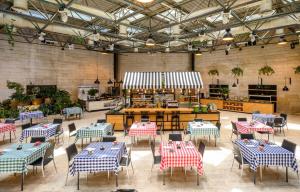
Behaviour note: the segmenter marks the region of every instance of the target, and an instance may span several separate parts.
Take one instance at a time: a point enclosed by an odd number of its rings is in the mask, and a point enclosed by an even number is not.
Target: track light
[[[280,38],[278,44],[279,45],[283,45],[287,44],[287,41],[284,36],[280,36]]]
[[[93,41],[99,41],[100,39],[100,35],[101,34],[97,33],[96,29],[93,33],[93,37],[92,35]]]
[[[197,56],[201,56],[202,54],[201,50],[199,48],[198,51],[194,54]]]
[[[155,46],[156,43],[155,42],[153,39],[151,34],[150,34],[146,42],[146,46],[152,46],[150,47]]]
[[[62,2],[59,6],[59,10],[58,11],[60,14],[61,21],[65,23],[68,21],[68,15],[66,7],[67,6],[63,3]]]
[[[168,53],[170,52],[170,47],[166,47],[165,52]]]
[[[39,37],[37,38],[41,41],[45,41],[45,40],[44,36],[47,35],[43,32],[39,32]]]
[[[188,49],[187,47],[188,51],[193,51],[193,46],[191,42],[189,42],[188,47]]]
[[[134,49],[135,54],[136,52],[137,54],[139,50],[136,46]]]
[[[226,33],[224,34],[223,39],[225,41],[232,41],[234,38],[230,31],[230,28],[228,28],[227,30],[226,28]]]
[[[154,0],[137,0],[138,2],[143,3],[149,3],[153,1]]]
[[[221,16],[222,14],[222,20],[223,24],[228,24],[229,22],[230,17],[230,13],[231,11],[227,9],[226,9],[222,12]]]

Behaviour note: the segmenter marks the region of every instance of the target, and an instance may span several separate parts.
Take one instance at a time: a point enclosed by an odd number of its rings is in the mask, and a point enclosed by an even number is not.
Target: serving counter
[[[171,128],[171,122],[172,112],[178,112],[180,121],[180,129],[182,129],[187,126],[187,123],[194,120],[196,118],[197,118],[209,121],[216,122],[215,123],[220,120],[220,112],[218,111],[212,111],[205,113],[194,113],[192,108],[125,108],[118,112],[110,112],[106,113],[106,118],[107,122],[111,123],[115,123],[115,130],[123,130],[123,125],[126,121],[126,115],[127,113],[131,113],[134,117],[134,121],[140,121],[141,119],[141,112],[148,112],[150,120],[151,121],[155,122],[156,120],[156,112],[164,112],[164,130],[170,130]],[[132,122],[128,120],[128,125],[130,126]]]
[[[252,113],[256,111],[260,111],[262,113],[270,114],[274,113],[274,104],[270,102],[263,102],[245,101],[227,100],[217,99],[213,99],[207,98],[209,99],[200,99],[200,103],[204,105],[206,105],[210,103],[212,103],[216,104],[218,110],[226,110],[231,111],[248,113]]]

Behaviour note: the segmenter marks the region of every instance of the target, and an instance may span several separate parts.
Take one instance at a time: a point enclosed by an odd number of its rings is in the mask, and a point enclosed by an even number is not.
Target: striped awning
[[[198,72],[166,72],[165,75],[165,88],[176,89],[187,89],[191,88],[193,89],[202,88],[203,86],[203,84],[200,73]]]
[[[126,72],[125,74],[123,86],[123,89],[161,89],[162,87],[162,76],[161,72]]]

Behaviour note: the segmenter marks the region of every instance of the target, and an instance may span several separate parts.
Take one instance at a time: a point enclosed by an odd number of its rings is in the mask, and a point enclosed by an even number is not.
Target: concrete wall
[[[210,69],[218,69],[220,74],[218,78],[221,83],[232,85],[234,79],[231,73],[231,69],[237,66],[241,67],[244,71],[244,76],[240,78],[240,82],[237,88],[230,88],[230,96],[247,96],[248,92],[248,84],[258,84],[258,69],[267,64],[275,70],[275,74],[269,77],[263,76],[263,84],[273,84],[277,85],[278,103],[278,112],[300,113],[300,75],[294,75],[294,68],[300,65],[300,47],[298,46],[294,49],[290,49],[289,43],[286,45],[267,45],[264,49],[259,47],[245,47],[241,52],[237,49],[231,50],[228,55],[225,55],[224,51],[218,51],[211,53],[206,53],[199,57],[196,57],[196,70],[201,72],[205,86],[205,92],[208,92],[208,85],[213,81],[207,74]],[[285,81],[285,77],[292,77],[292,84],[288,86],[290,91],[286,92],[282,91]],[[215,79],[214,83],[216,83]]]
[[[63,50],[59,47],[41,45],[24,43],[15,43],[15,47],[11,50],[11,48],[6,41],[0,41],[0,100],[6,99],[10,94],[9,90],[6,87],[6,82],[7,80],[19,82],[24,85],[26,85],[30,83],[43,85],[54,84],[58,86],[58,88],[67,90],[71,93],[73,99],[77,99],[77,86],[85,84],[93,84],[97,75],[97,63],[98,65],[98,73],[101,84],[99,85],[102,92],[106,90],[107,80],[113,77],[113,54],[102,54],[98,52],[83,50],[71,50],[67,49]]]

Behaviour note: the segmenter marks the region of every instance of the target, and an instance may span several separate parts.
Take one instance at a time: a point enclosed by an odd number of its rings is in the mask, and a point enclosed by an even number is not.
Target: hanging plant
[[[296,66],[298,67],[294,68],[295,70],[295,74],[300,74],[300,66]]]
[[[4,27],[4,31],[8,36],[8,42],[13,48],[14,46],[15,41],[13,36],[14,26],[13,24],[5,24]]]
[[[264,75],[269,76],[275,73],[274,69],[267,65],[265,65],[265,66],[259,69],[258,71],[259,75]]]
[[[243,76],[243,71],[240,67],[236,67],[231,70],[231,71],[234,76],[234,77],[238,77]]]
[[[213,69],[209,71],[208,74],[210,76],[219,76],[219,73],[217,69]]]
[[[73,41],[76,45],[77,44],[83,45],[85,41],[84,37],[79,35],[80,36],[75,36],[73,37]]]

